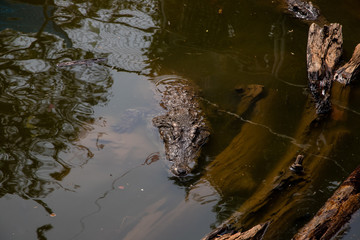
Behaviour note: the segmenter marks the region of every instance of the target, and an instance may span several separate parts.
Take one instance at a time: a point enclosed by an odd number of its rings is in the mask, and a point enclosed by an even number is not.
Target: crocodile
[[[210,130],[208,124],[197,100],[195,89],[187,84],[174,83],[176,84],[167,84],[162,94],[162,97],[160,105],[166,110],[166,113],[162,115],[154,117],[152,121],[154,126],[158,128],[160,136],[164,143],[165,147],[165,157],[173,163],[170,169],[173,174],[180,177],[188,175],[193,169],[197,162],[201,148],[207,141],[210,134]]]
[[[301,0],[287,0],[288,8],[289,11],[296,17],[300,19],[311,21],[317,20],[320,14],[318,9],[310,2],[305,1]]]

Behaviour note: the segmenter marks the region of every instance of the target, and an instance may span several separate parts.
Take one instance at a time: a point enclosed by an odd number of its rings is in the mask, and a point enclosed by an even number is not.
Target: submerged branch
[[[265,222],[267,223],[259,224],[246,231],[242,232],[231,231],[226,233],[222,233],[216,232],[210,234],[202,239],[203,240],[207,240],[211,239],[216,240],[261,240],[263,237],[270,223],[271,222]],[[225,231],[230,229],[223,229]]]

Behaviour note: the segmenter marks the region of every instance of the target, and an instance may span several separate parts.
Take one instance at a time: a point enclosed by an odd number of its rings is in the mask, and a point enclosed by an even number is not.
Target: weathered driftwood
[[[224,233],[218,231],[211,233],[207,236],[202,239],[203,240],[211,240],[209,239],[216,240],[261,240],[263,237],[270,223],[271,222],[265,222],[267,223],[259,224],[244,232],[235,232],[229,229],[226,229],[226,227],[222,228]]]
[[[331,111],[330,93],[334,70],[342,54],[342,44],[343,44],[342,27],[339,23],[335,23],[321,27],[313,22],[310,27],[308,35],[307,54],[307,67],[310,90],[315,101],[317,114],[325,114]]]
[[[161,137],[165,144],[165,151],[167,159],[173,162],[171,170],[175,175],[183,176],[191,172],[194,166],[200,153],[201,148],[207,141],[210,134],[210,130],[199,103],[196,97],[196,93],[192,87],[182,83],[166,84],[162,98],[161,105],[167,112],[163,115],[153,118],[153,125],[158,128]]]
[[[332,239],[341,228],[345,224],[349,221],[353,213],[360,208],[360,166],[358,166],[340,186],[335,192],[332,197],[328,199],[324,206],[320,209],[310,222],[303,227],[293,238],[295,240],[306,240],[319,239],[323,240]]]
[[[320,14],[319,10],[315,7],[314,7],[312,3],[310,2],[299,0],[287,0],[288,10],[296,17],[301,19],[306,20],[312,21],[317,19],[318,18]]]
[[[335,80],[345,85],[350,84],[358,75],[360,71],[360,44],[358,44],[355,49],[353,54],[352,57],[348,63],[341,67],[335,72],[334,79]]]

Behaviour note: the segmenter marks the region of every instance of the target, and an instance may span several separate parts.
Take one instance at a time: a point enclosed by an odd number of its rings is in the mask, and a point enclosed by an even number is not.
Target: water
[[[314,164],[308,167],[311,181],[294,190],[275,195],[269,208],[258,211],[248,222],[259,223],[268,215],[279,209],[287,209],[287,213],[276,213],[286,220],[285,228],[272,230],[273,239],[289,239],[323,204],[345,177],[357,166],[360,153],[358,149],[360,130],[358,126],[360,107],[357,100],[359,85],[353,85],[347,98],[334,97],[333,103],[336,115],[306,140],[299,133],[309,108],[305,57],[308,25],[286,14],[276,1],[135,1],[16,1],[0,0],[0,7],[0,206],[1,212],[0,239],[199,239],[237,212],[247,213],[245,208],[261,198],[263,189],[291,162],[294,152],[305,152]],[[173,177],[169,171],[169,163],[164,157],[164,148],[157,131],[151,124],[151,119],[163,111],[159,104],[161,86],[167,79],[187,79],[198,88],[203,109],[212,127],[212,136],[204,148],[193,175],[181,180]],[[357,26],[359,5],[355,0],[339,5],[338,1],[314,1],[329,21],[343,23],[345,59],[349,58],[360,36]],[[265,87],[263,93],[248,105],[234,90],[237,86],[246,86],[259,83]],[[106,57],[105,63],[56,68],[60,61]],[[356,214],[339,239],[354,239],[359,234],[353,230],[360,223]]]

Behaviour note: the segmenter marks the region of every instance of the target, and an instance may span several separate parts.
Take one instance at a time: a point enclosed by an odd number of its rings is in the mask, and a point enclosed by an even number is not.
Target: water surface
[[[305,111],[309,107],[305,58],[308,24],[292,17],[275,1],[191,1],[187,0],[139,1],[94,0],[90,1],[20,1],[0,0],[0,207],[2,214],[0,228],[0,239],[199,239],[232,215],[263,186],[288,150],[294,146],[305,152],[310,146],[301,143],[296,134]],[[199,162],[192,175],[184,179],[174,178],[169,171],[169,162],[165,159],[164,148],[157,131],[152,125],[151,119],[164,111],[160,105],[161,87],[169,81],[181,81],[185,79],[198,88],[201,103],[212,129],[211,139],[203,149]],[[318,210],[346,176],[357,166],[359,157],[359,87],[356,83],[352,87],[348,101],[334,100],[333,104],[346,118],[335,123],[336,128],[346,133],[327,156],[314,154],[321,168],[306,190],[299,193],[301,199],[289,213],[288,226],[275,234],[277,239],[288,239]],[[360,37],[357,26],[360,6],[356,1],[320,1],[314,1],[328,21],[343,23],[345,60],[349,58]],[[234,89],[253,84],[264,85],[264,93],[245,110],[241,112],[243,101]],[[107,62],[58,68],[59,62],[105,57]],[[359,222],[356,214],[339,239],[354,239],[358,234],[355,230]],[[331,126],[326,125],[317,139],[310,139],[308,143],[321,147],[333,145],[325,135]],[[228,168],[223,161],[229,156],[233,160]],[[229,151],[234,142],[240,146]]]

